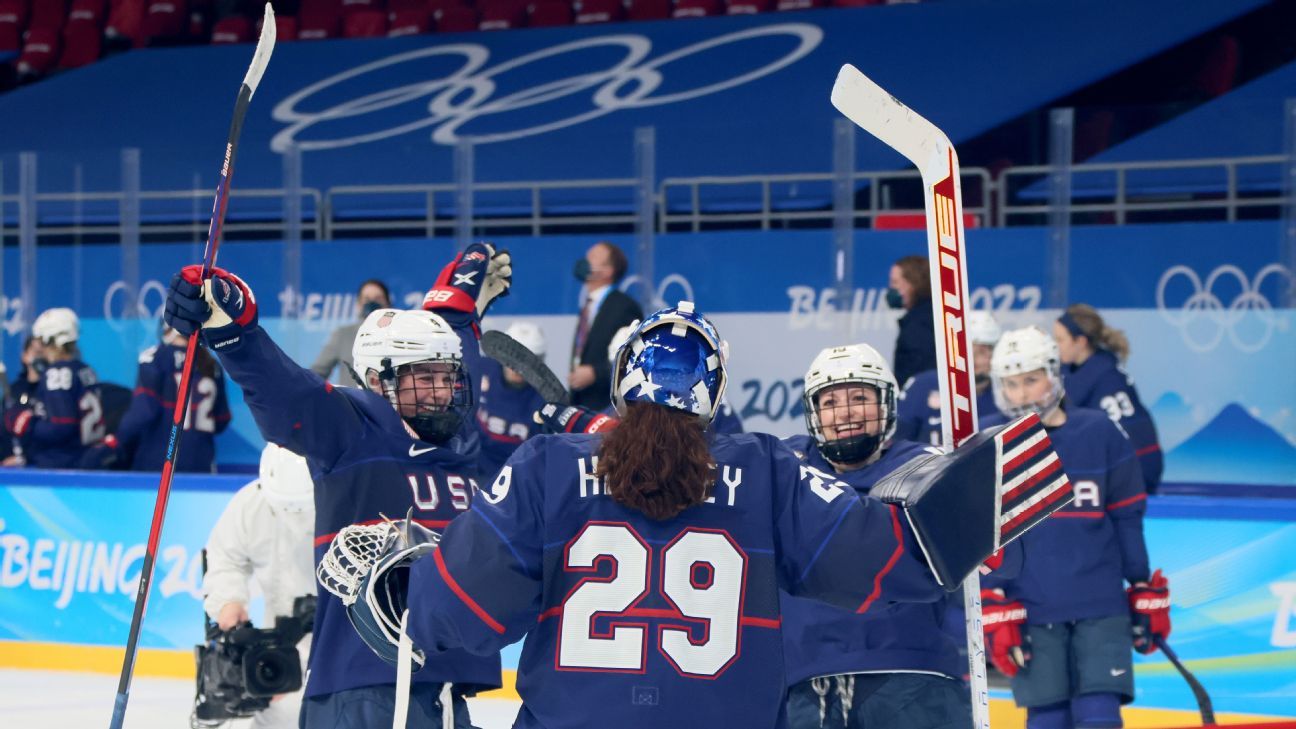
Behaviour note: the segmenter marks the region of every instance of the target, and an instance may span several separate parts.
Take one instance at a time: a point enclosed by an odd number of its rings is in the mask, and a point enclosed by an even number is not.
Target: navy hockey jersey
[[[930,672],[960,679],[966,671],[966,665],[960,658],[954,638],[941,628],[950,602],[961,600],[961,592],[931,603],[895,605],[883,615],[860,616],[854,612],[813,600],[782,593],[781,597],[788,686],[816,677],[849,673],[911,671]],[[856,470],[835,474],[836,478],[852,487],[861,494],[867,494],[874,484],[914,458],[933,452],[932,447],[904,441],[894,441],[875,463]],[[783,441],[808,464],[827,473],[833,473],[833,465],[825,460],[809,435],[797,435]]]
[[[1133,445],[1142,469],[1145,486],[1148,492],[1154,492],[1160,483],[1163,469],[1163,458],[1154,423],[1148,410],[1143,406],[1131,379],[1119,365],[1115,355],[1105,350],[1098,350],[1080,365],[1063,367],[1063,379],[1067,398],[1076,407],[1100,409],[1124,430]]]
[[[480,381],[481,398],[477,410],[477,419],[481,432],[481,473],[484,481],[491,480],[521,443],[539,430],[531,416],[545,404],[543,397],[531,385],[513,386],[505,381],[502,366],[494,359],[484,358],[482,362]]]
[[[937,370],[932,369],[915,375],[905,384],[898,397],[896,439],[940,446],[942,442],[939,385]],[[987,388],[977,394],[977,416],[985,428],[985,416],[997,413],[992,388]]]
[[[437,531],[470,507],[476,486],[478,446],[477,426],[471,414],[458,435],[442,447],[416,439],[390,403],[378,394],[354,388],[334,388],[315,373],[294,363],[259,326],[244,333],[240,344],[220,350],[221,361],[231,378],[243,388],[245,398],[264,438],[306,457],[315,483],[315,557],[317,564],[339,530],[350,524],[376,523],[385,517],[402,518],[412,506],[415,520]],[[395,683],[395,669],[378,658],[356,634],[339,599],[320,587],[305,696],[317,696],[357,687]],[[472,655],[464,651],[448,651],[431,659],[412,679],[416,682],[453,682],[470,690],[501,686],[499,654]],[[475,337],[467,325],[455,329],[461,338],[469,379],[482,360]]]
[[[67,360],[50,363],[28,404],[32,406],[34,417],[29,431],[22,440],[24,456],[29,466],[43,468],[77,468],[86,448],[102,440],[106,433],[97,377],[89,366],[78,360]]]
[[[526,729],[569,727],[740,727],[754,729],[783,726],[784,665],[778,588],[862,612],[896,601],[933,601],[942,594],[896,509],[856,494],[830,476],[801,462],[772,435],[710,435],[709,440],[717,470],[713,497],[671,519],[657,522],[607,497],[603,482],[593,474],[600,435],[540,435],[521,445],[487,493],[447,529],[438,549],[412,566],[410,582],[411,637],[428,654],[460,646],[485,654],[527,635],[519,663],[518,690],[524,702],[515,727]]]
[[[165,460],[171,425],[187,347],[163,342],[147,349],[140,355],[136,385],[130,405],[117,427],[116,437],[123,452],[131,455],[131,469],[137,471],[160,471]],[[215,436],[227,429],[231,416],[227,398],[225,379],[219,366],[211,373],[201,373],[196,366],[191,374],[190,406],[175,466],[176,472],[212,472],[215,464]]]
[[[1041,624],[1126,614],[1128,607],[1123,581],[1147,580],[1150,570],[1143,532],[1146,497],[1139,462],[1129,441],[1102,411],[1066,406],[1067,422],[1047,432],[1074,489],[1074,500],[1021,537],[1023,561],[1020,573],[1013,579],[1002,579],[996,572],[984,579],[986,587],[1002,587],[1008,596],[1024,603],[1029,624]]]

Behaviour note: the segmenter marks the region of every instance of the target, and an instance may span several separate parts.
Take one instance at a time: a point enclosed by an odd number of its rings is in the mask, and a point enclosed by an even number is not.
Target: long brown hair
[[[903,257],[897,260],[894,265],[900,269],[901,276],[913,287],[913,295],[914,301],[931,298],[931,285],[929,263],[925,256],[912,255]]]
[[[605,479],[608,494],[619,503],[639,511],[656,520],[666,520],[707,499],[713,490],[715,474],[702,423],[697,416],[651,403],[631,403],[619,425],[605,435],[599,449],[596,473]]]
[[[1116,356],[1119,361],[1124,362],[1130,354],[1129,340],[1122,330],[1107,326],[1101,316],[1094,307],[1084,303],[1077,303],[1070,306],[1064,311],[1080,329],[1093,347],[1107,350]]]

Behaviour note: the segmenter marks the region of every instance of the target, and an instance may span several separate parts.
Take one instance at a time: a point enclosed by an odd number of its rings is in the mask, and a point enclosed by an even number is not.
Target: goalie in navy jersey
[[[130,404],[113,434],[108,435],[102,444],[92,447],[83,463],[90,468],[128,468],[135,471],[160,471],[164,464],[173,414],[186,353],[186,339],[172,328],[164,326],[160,343],[140,353],[136,385]],[[213,356],[204,347],[195,348],[195,362],[191,377],[190,411],[184,423],[183,447],[179,449],[174,468],[177,472],[213,472],[215,468],[215,439],[229,425],[231,418],[223,372]]]
[[[532,415],[545,404],[544,398],[515,371],[487,358],[483,360],[480,378],[481,400],[477,409],[477,419],[482,435],[481,473],[484,481],[491,481],[518,446],[537,431]],[[504,332],[542,359],[546,352],[546,342],[543,331],[532,322],[516,321]]]
[[[1163,456],[1152,417],[1141,401],[1131,378],[1122,367],[1130,352],[1129,342],[1123,332],[1106,325],[1099,313],[1088,304],[1072,304],[1053,325],[1053,334],[1058,345],[1063,366],[1062,375],[1069,402],[1079,407],[1100,409],[1124,431],[1132,443],[1141,466],[1145,487],[1149,493],[1154,493],[1160,484],[1163,467]]]
[[[183,335],[202,327],[203,338],[242,390],[265,439],[306,457],[315,483],[315,546],[317,562],[335,533],[348,524],[377,522],[410,512],[417,523],[437,530],[468,509],[473,499],[479,449],[471,374],[481,361],[477,340],[479,317],[493,299],[506,293],[511,282],[509,255],[484,244],[473,244],[445,268],[424,300],[424,311],[379,310],[369,314],[358,331],[353,348],[354,361],[367,389],[335,388],[313,372],[294,363],[257,324],[257,305],[252,292],[240,278],[217,268],[205,286],[195,265],[174,276],[167,302],[167,322]],[[345,726],[390,726],[395,709],[396,672],[367,649],[350,625],[343,605],[330,594],[320,590],[301,723],[303,729]],[[439,725],[445,704],[452,700],[457,726],[470,726],[463,696],[501,685],[499,653],[449,650],[430,659],[416,678],[408,700],[411,725]]]
[[[967,668],[954,637],[943,630],[946,614],[960,593],[932,603],[896,605],[881,616],[864,616],[827,604],[785,593],[781,595],[788,687],[788,722],[791,729],[902,727],[909,729],[948,729],[972,727],[968,689],[962,680]],[[863,495],[887,475],[914,459],[942,451],[933,447],[896,438],[896,380],[881,355],[865,343],[824,349],[815,357],[806,374],[803,401],[808,433],[784,440],[806,464],[832,475]],[[1020,550],[1015,542],[1004,549],[1020,565]]]
[[[106,432],[97,377],[94,371],[79,358],[79,319],[70,308],[54,308],[42,312],[33,323],[32,333],[40,348],[39,358],[47,363],[32,394],[23,402],[12,404],[4,413],[5,428],[21,452],[27,466],[42,468],[77,468],[87,449],[104,438]]]
[[[942,441],[939,383],[937,370],[933,369],[917,374],[904,383],[898,397],[896,435],[899,439],[940,446]],[[977,411],[979,415],[993,415],[996,411],[990,377],[990,362],[993,349],[1001,335],[1001,328],[989,312],[976,310],[968,313],[966,321],[969,342],[972,346],[974,378],[977,395]]]
[[[623,419],[615,428],[599,432],[536,436],[522,445],[468,513],[448,525],[437,546],[415,543],[395,524],[350,527],[336,537],[320,568],[320,580],[348,603],[357,629],[374,650],[395,661],[406,651],[425,665],[446,651],[490,652],[524,637],[517,684],[523,703],[515,727],[740,727],[754,729],[786,726],[782,695],[785,684],[779,589],[858,612],[883,611],[896,602],[932,602],[943,596],[908,526],[895,507],[857,492],[801,460],[775,437],[761,433],[725,435],[706,429],[726,388],[726,347],[711,324],[683,301],[644,320],[621,349],[613,373],[613,398]],[[966,555],[977,550],[935,540],[925,546]],[[977,492],[962,482],[939,497]],[[909,493],[914,502],[938,492]]]
[[[988,654],[999,669],[1011,677],[1015,703],[1026,708],[1028,729],[1063,729],[1067,727],[1121,727],[1120,705],[1134,700],[1131,647],[1147,654],[1155,650],[1153,637],[1169,635],[1169,592],[1166,577],[1150,571],[1143,530],[1146,495],[1139,462],[1127,437],[1102,411],[1076,407],[1065,397],[1058,346],[1043,330],[1033,327],[1007,332],[995,348],[991,370],[999,410],[1011,416],[1037,411],[1055,447],[1061,466],[1074,485],[1075,500],[1022,538],[1023,564],[1019,574],[1010,580],[991,574],[983,584],[983,602]]]

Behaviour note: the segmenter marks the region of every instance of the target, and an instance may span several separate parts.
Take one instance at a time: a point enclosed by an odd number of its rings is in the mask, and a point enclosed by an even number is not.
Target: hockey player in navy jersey
[[[898,405],[896,437],[903,440],[940,446],[942,442],[939,384],[937,371],[933,369],[917,374],[904,384],[898,398]],[[990,363],[992,350],[1001,335],[1001,328],[989,312],[977,310],[969,313],[966,322],[968,335],[973,351],[974,380],[977,391],[977,413],[990,415],[996,412],[990,378]]]
[[[883,616],[862,616],[841,608],[785,593],[781,597],[788,686],[788,725],[792,729],[903,727],[910,729],[952,729],[972,726],[969,694],[962,680],[968,666],[961,658],[954,637],[941,630],[948,604],[957,594],[932,603],[896,605]],[[816,356],[805,376],[804,408],[808,433],[784,440],[803,461],[865,494],[883,477],[915,458],[938,451],[935,447],[892,438],[896,428],[896,382],[883,357],[865,343],[824,349]],[[1016,552],[1015,542],[1006,549]]]
[[[516,448],[536,431],[537,426],[533,420],[533,414],[543,406],[545,401],[538,391],[524,380],[521,375],[491,359],[483,359],[480,380],[481,399],[477,409],[477,419],[482,435],[481,473],[483,482],[491,481]],[[533,323],[518,321],[510,325],[505,333],[542,359],[545,355],[546,343],[543,331]]]
[[[1067,727],[1121,727],[1120,705],[1133,700],[1132,647],[1148,654],[1154,650],[1153,635],[1169,635],[1169,586],[1159,570],[1151,575],[1143,532],[1146,496],[1139,464],[1129,441],[1103,412],[1073,406],[1065,395],[1057,344],[1042,330],[1031,327],[1006,333],[994,350],[992,369],[996,399],[1003,413],[1013,416],[1033,411],[1039,414],[1074,487],[1075,500],[1022,538],[1023,566],[1017,577],[1005,581],[992,574],[984,582],[983,600],[988,652],[998,669],[1011,676],[1015,703],[1026,708],[1028,729],[1063,729]]]
[[[106,437],[104,443],[93,447],[87,457],[87,467],[126,467],[138,471],[160,471],[166,459],[166,449],[186,351],[186,340],[170,327],[165,327],[160,342],[140,354],[136,385],[131,402],[114,433]],[[195,349],[196,360],[191,378],[190,411],[184,425],[183,448],[179,449],[174,468],[177,472],[213,472],[215,468],[215,437],[228,427],[231,417],[223,372],[213,356],[202,347]]]
[[[425,311],[378,310],[369,314],[357,334],[353,349],[355,366],[369,389],[333,388],[313,372],[294,363],[257,324],[257,305],[252,292],[237,276],[218,269],[205,287],[199,282],[200,268],[189,266],[173,278],[167,304],[167,322],[183,335],[202,327],[203,341],[218,354],[228,374],[243,388],[246,400],[265,438],[307,458],[315,483],[317,561],[336,532],[348,524],[376,522],[410,512],[418,524],[439,529],[470,508],[477,474],[478,434],[473,415],[472,373],[481,360],[476,338],[479,318],[493,299],[507,292],[511,275],[508,255],[484,244],[471,245],[443,270],[424,302]],[[351,627],[342,604],[328,592],[320,591],[301,722],[303,729],[348,726],[391,726],[394,710],[395,670],[368,650]],[[463,695],[501,685],[499,653],[450,650],[431,658],[415,678],[409,709],[411,726],[440,726],[443,702],[453,697],[456,726],[470,726]]]
[[[805,463],[772,435],[724,435],[706,430],[726,387],[726,348],[711,324],[683,301],[646,319],[621,349],[613,375],[613,395],[623,419],[615,429],[596,434],[540,435],[523,444],[471,510],[448,526],[437,547],[412,543],[396,525],[352,526],[338,535],[321,565],[321,580],[349,603],[354,625],[374,650],[396,661],[405,645],[418,663],[461,648],[486,654],[525,636],[517,684],[523,703],[515,727],[646,727],[738,727],[756,729],[785,726],[783,641],[780,632],[779,588],[866,614],[898,602],[933,601],[942,597],[907,524],[894,507],[858,494],[828,474]],[[916,500],[939,493],[942,506],[976,491],[963,478],[951,490],[909,492]],[[929,552],[985,558],[965,545],[934,541],[924,542]],[[412,646],[399,638],[405,624]]]
[[[77,344],[79,337],[79,319],[70,308],[54,308],[42,312],[33,323],[32,334],[40,343],[42,357],[48,364],[34,392],[26,403],[13,405],[4,412],[5,429],[21,449],[26,465],[41,468],[77,468],[88,447],[104,438],[105,426],[97,378],[93,370],[81,360]]]
[[[1068,402],[1078,407],[1101,409],[1127,434],[1140,461],[1145,487],[1149,493],[1154,493],[1160,484],[1163,467],[1163,457],[1153,419],[1141,401],[1130,376],[1123,370],[1122,365],[1129,355],[1129,343],[1123,332],[1106,325],[1096,310],[1087,304],[1072,304],[1054,324],[1053,334],[1058,345],[1063,366],[1062,373]]]

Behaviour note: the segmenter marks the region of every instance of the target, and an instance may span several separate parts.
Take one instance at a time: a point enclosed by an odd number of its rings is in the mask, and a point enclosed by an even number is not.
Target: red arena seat
[[[31,13],[28,25],[28,30],[41,29],[61,30],[65,22],[67,10],[67,0],[35,0],[31,8]]]
[[[476,31],[478,27],[478,16],[475,9],[459,5],[451,5],[438,9],[434,13],[438,33]]]
[[[574,21],[578,24],[586,24],[618,21],[624,18],[625,12],[625,6],[623,0],[578,0],[576,4]]]
[[[28,8],[26,0],[0,0],[0,51],[17,51],[21,46],[21,35],[26,26]]]
[[[573,13],[571,5],[565,0],[537,0],[528,7],[528,26],[533,27],[550,27],[571,25],[573,21]]]
[[[767,12],[773,9],[773,0],[728,0],[726,10],[727,14],[731,15],[754,14]]]
[[[719,0],[678,0],[671,17],[677,18],[700,17],[718,15],[722,13]]]
[[[88,65],[98,60],[102,49],[101,31],[97,23],[92,20],[74,20],[69,21],[63,31],[63,49],[57,64],[58,69],[69,69]]]
[[[432,12],[425,7],[400,10],[390,12],[387,35],[393,37],[422,34],[429,32],[431,28]]]
[[[245,17],[238,15],[233,15],[222,19],[216,23],[212,30],[211,39],[211,44],[231,44],[251,42],[253,38],[253,27],[251,22]]]
[[[345,13],[343,17],[343,36],[347,38],[356,38],[379,37],[386,35],[387,31],[387,15],[384,11],[376,9],[360,9]]]
[[[186,35],[188,28],[187,6],[184,0],[152,0],[146,7],[142,21],[142,34],[147,44],[164,43],[176,40]]]
[[[637,21],[663,19],[670,18],[673,5],[671,0],[630,0],[627,11],[627,19]]]
[[[481,12],[478,29],[483,30],[503,30],[524,27],[526,18],[526,5],[520,0],[483,0],[480,8]]]
[[[21,80],[29,80],[43,75],[54,67],[60,51],[60,39],[58,30],[46,28],[38,28],[28,31],[24,45],[16,66],[18,75]]]
[[[341,7],[338,0],[303,0],[298,15],[298,31],[297,36],[299,40],[314,40],[338,37],[341,29]]]
[[[103,27],[106,17],[106,0],[73,0],[68,15],[68,23],[79,22],[87,22],[92,23],[97,27]]]
[[[781,11],[791,11],[825,7],[826,3],[825,0],[777,0],[776,5],[776,10]]]

